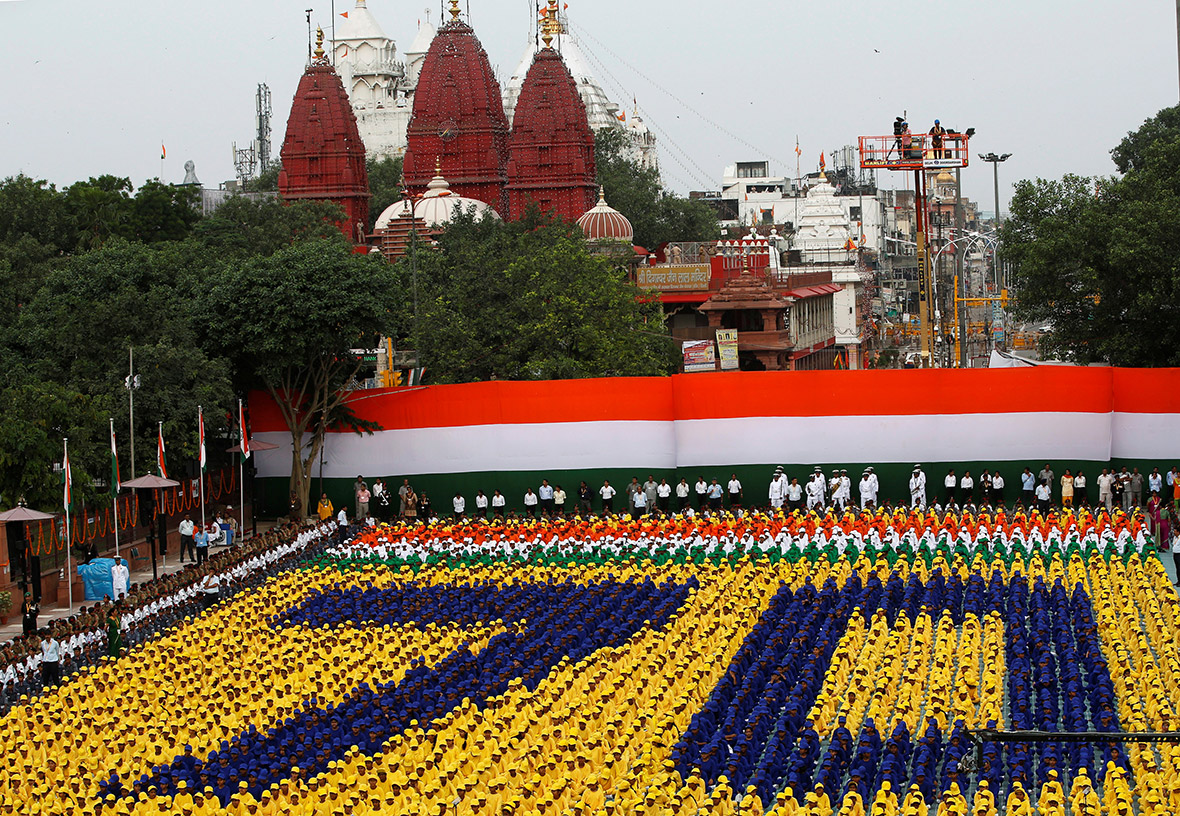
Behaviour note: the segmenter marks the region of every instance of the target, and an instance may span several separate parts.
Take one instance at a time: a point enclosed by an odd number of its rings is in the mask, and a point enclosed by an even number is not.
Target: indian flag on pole
[[[159,476],[163,478],[167,478],[166,449],[162,434],[162,422],[158,427],[158,441],[157,464]]]
[[[199,463],[201,472],[205,472],[207,465],[207,461],[205,439],[205,431],[203,417],[203,412],[199,407]]]
[[[72,476],[67,447],[64,452],[63,464],[62,469],[64,490],[63,491],[63,507],[68,510],[72,504]]]
[[[240,398],[239,403],[239,421],[241,436],[241,454],[243,460],[248,459],[250,454],[249,442],[245,422],[244,403]]]
[[[110,445],[111,447],[111,465],[110,488],[111,494],[113,498],[117,498],[121,487],[121,481],[117,454],[116,439],[112,420]]]

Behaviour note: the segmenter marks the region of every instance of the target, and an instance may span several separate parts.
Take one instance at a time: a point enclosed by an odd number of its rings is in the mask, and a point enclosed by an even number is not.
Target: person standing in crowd
[[[196,559],[194,536],[195,529],[195,525],[189,514],[185,514],[178,526],[178,532],[180,539],[180,563],[184,563],[186,552],[189,556],[189,561],[195,563]]]
[[[406,498],[408,494],[413,492],[408,479],[403,479],[403,484],[399,488],[398,492],[399,498],[399,515],[405,515],[406,509]]]
[[[339,543],[343,544],[347,536],[349,525],[349,521],[345,507],[340,507],[337,517],[337,534]]]
[[[682,477],[676,486],[675,490],[677,498],[677,513],[683,513],[688,509],[689,503],[690,487],[685,479]]]
[[[537,514],[537,510],[539,502],[538,495],[529,486],[524,495],[524,508],[527,515],[531,518],[535,518]]]
[[[1046,481],[1050,488],[1050,500],[1052,500],[1052,491],[1053,487],[1056,483],[1055,478],[1055,474],[1050,464],[1046,462],[1044,466],[1037,476],[1037,486]]]
[[[356,518],[360,524],[363,520],[369,518],[369,507],[371,499],[371,493],[366,484],[362,481],[356,496],[357,501],[356,506]]]
[[[1036,478],[1029,467],[1025,467],[1021,475],[1021,501],[1026,508],[1033,508],[1035,500]]]
[[[455,520],[459,520],[463,519],[465,512],[465,499],[460,492],[457,491],[453,499],[453,516]]]
[[[1080,507],[1089,507],[1087,479],[1083,472],[1080,468],[1074,477],[1074,497],[1076,504]]]
[[[1173,526],[1171,534],[1170,547],[1173,557],[1174,566],[1177,576],[1176,586],[1180,586],[1180,523]]]
[[[1110,473],[1105,467],[1097,478],[1098,494],[1098,502],[1100,506],[1104,506],[1108,512],[1113,509],[1114,475]]]
[[[958,484],[958,480],[956,475],[954,469],[950,469],[944,479],[944,506],[949,507],[953,506],[955,501],[955,494]]]
[[[538,491],[537,492],[540,510],[545,517],[552,517],[554,506],[554,487],[548,483],[547,479],[543,479]]]
[[[638,518],[647,515],[647,499],[646,492],[642,489],[633,493],[633,498],[634,508],[631,514],[633,518]]]
[[[130,583],[130,572],[124,560],[120,557],[115,557],[115,564],[111,566],[112,589],[113,597],[116,601],[129,593]]]
[[[702,474],[698,479],[695,485],[695,489],[697,500],[697,509],[702,510],[706,505],[709,487],[708,483]]]
[[[991,483],[991,494],[992,502],[997,506],[1002,507],[1005,501],[1004,494],[1005,482],[1001,473],[998,470],[993,473]]]
[[[401,502],[403,506],[401,517],[413,521],[417,520],[419,512],[419,498],[412,488],[407,490],[405,497],[401,497]]]
[[[716,512],[722,510],[723,500],[723,488],[715,477],[710,483],[708,493],[709,506],[712,511]]]
[[[1035,490],[1035,497],[1037,504],[1037,508],[1043,516],[1048,514],[1050,509],[1052,493],[1047,480],[1043,480]]]
[[[195,536],[195,546],[198,566],[205,563],[208,558],[209,548],[210,544],[208,531],[203,527],[198,527]]]
[[[789,509],[791,512],[802,511],[804,503],[804,490],[803,486],[799,484],[797,477],[792,477],[786,488],[786,498],[789,504]]]
[[[824,505],[824,478],[821,472],[814,472],[805,488],[808,510],[822,510]]]
[[[232,505],[227,505],[226,510],[221,525],[225,538],[226,546],[232,546],[237,539],[238,529],[238,522],[237,518],[234,514]]]
[[[488,515],[489,499],[480,488],[475,497],[475,511],[476,517],[487,519]]]
[[[1061,504],[1063,508],[1072,508],[1074,501],[1074,492],[1075,488],[1074,481],[1074,476],[1067,467],[1060,481],[1061,489]]]
[[[372,491],[375,508],[375,515],[378,521],[383,522],[389,521],[391,513],[391,501],[390,492],[383,478],[379,478],[375,483]]]
[[[1159,494],[1162,498],[1164,495],[1163,489],[1164,483],[1163,475],[1159,473],[1159,468],[1155,467],[1152,472],[1147,478],[1147,489],[1149,497],[1153,493]]]
[[[666,479],[662,479],[657,487],[657,500],[660,513],[665,516],[669,514],[670,510],[670,500],[672,492],[672,486],[667,483]]]
[[[123,646],[121,623],[117,605],[111,605],[108,609],[106,619],[107,643],[107,654],[114,659],[120,656]]]
[[[1161,511],[1166,512],[1167,504],[1163,501],[1158,492],[1153,492],[1148,500],[1146,508],[1146,516],[1149,532],[1155,537],[1159,546],[1163,547],[1168,540],[1166,537],[1161,536],[1161,529],[1162,515]]]
[[[840,494],[841,486],[842,485],[838,469],[833,469],[831,478],[828,482],[828,494],[831,498],[831,505],[837,512],[842,513],[843,511],[842,499]]]
[[[1120,472],[1115,475],[1115,479],[1113,487],[1115,506],[1119,506],[1126,510],[1130,510],[1130,474],[1124,466]]]
[[[921,509],[925,509],[926,505],[926,477],[919,464],[915,464],[909,482],[909,488],[911,500],[911,507],[915,507]]]
[[[849,476],[847,470],[842,468],[840,471],[840,489],[842,500],[842,507],[847,508],[852,505],[851,494],[851,481]]]
[[[992,478],[990,472],[984,467],[979,478],[979,482],[981,501],[982,505],[990,506],[992,499]]]
[[[289,500],[289,520],[299,524],[302,520],[302,501],[296,491],[291,490]]]
[[[731,478],[727,485],[727,489],[729,500],[729,504],[731,508],[740,508],[742,505],[742,485],[736,473],[732,473]]]
[[[564,517],[565,513],[565,506],[567,498],[567,494],[561,486],[557,485],[553,495],[554,511],[559,517]]]
[[[787,480],[781,466],[776,469],[774,474],[770,483],[768,494],[770,507],[774,510],[780,509],[783,505],[787,491]]]
[[[506,498],[498,489],[495,489],[491,500],[492,511],[495,518],[499,519],[503,519],[505,514]]]
[[[962,505],[974,504],[974,496],[975,482],[968,469],[965,471],[959,482],[959,500]]]
[[[639,492],[642,492],[642,486],[638,481],[637,477],[633,476],[631,481],[626,488],[628,507],[628,513],[634,517],[636,513],[635,495]]]
[[[584,516],[592,513],[593,494],[586,481],[582,480],[579,485],[578,490],[578,510],[579,514]]]
[[[603,486],[598,490],[601,497],[603,514],[608,515],[613,511],[613,500],[617,492],[610,483],[609,480],[604,480]]]
[[[62,654],[62,647],[51,628],[47,628],[42,632],[40,644],[42,660],[42,675],[44,687],[53,687],[57,685],[61,677],[60,663]]]
[[[22,628],[23,634],[27,637],[34,635],[37,630],[39,611],[39,605],[34,598],[31,592],[25,591],[21,610],[22,620]]]
[[[323,492],[317,506],[317,515],[321,521],[326,521],[332,518],[335,513],[335,509],[326,492]]]
[[[872,471],[872,468],[866,468],[862,474],[862,478],[859,483],[858,492],[861,506],[866,509],[872,509],[876,508],[878,488],[875,475]]]
[[[658,483],[654,478],[654,474],[650,474],[643,485],[643,489],[646,499],[646,506],[649,513],[654,512],[657,506],[658,498]]]
[[[1173,507],[1172,518],[1180,522],[1180,472],[1176,472],[1178,468],[1174,467],[1169,473],[1169,482],[1172,493],[1172,499]],[[1180,530],[1180,523],[1177,523],[1177,529]]]
[[[1139,508],[1143,506],[1143,494],[1145,479],[1137,467],[1133,467],[1129,482],[1131,498],[1130,499],[1131,506],[1135,508]]]
[[[426,493],[418,494],[418,509],[419,517],[428,523],[433,517],[433,510],[431,501]]]
[[[213,607],[219,599],[220,593],[220,578],[216,571],[211,571],[202,578],[200,585],[201,590],[203,607],[207,610]],[[345,511],[342,507],[340,514],[345,516]]]

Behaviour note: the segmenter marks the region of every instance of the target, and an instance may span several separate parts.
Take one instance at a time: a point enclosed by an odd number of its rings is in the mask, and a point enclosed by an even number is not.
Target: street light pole
[[[995,221],[997,237],[999,232],[1000,220],[1000,210],[998,188],[998,165],[1012,157],[1010,153],[998,154],[992,153],[978,155],[983,160],[993,164],[993,172],[995,203]],[[1001,292],[1009,287],[1007,280],[1001,281],[997,246],[993,248],[993,275],[997,287]],[[1177,0],[1178,14],[1180,14],[1180,0]],[[1178,37],[1180,37],[1180,29],[1178,29]]]

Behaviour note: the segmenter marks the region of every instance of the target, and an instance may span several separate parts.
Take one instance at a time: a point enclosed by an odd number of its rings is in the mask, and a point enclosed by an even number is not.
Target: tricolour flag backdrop
[[[863,465],[875,465],[882,474],[883,497],[900,496],[912,464],[923,463],[932,484],[940,484],[946,466],[1001,468],[1014,497],[1021,468],[1052,461],[1060,474],[1065,467],[1090,466],[1091,485],[1103,465],[1114,462],[1173,464],[1180,456],[1180,370],[1042,367],[1028,369],[830,372],[703,373],[660,378],[628,378],[533,382],[496,382],[359,392],[349,400],[354,411],[385,429],[370,436],[332,432],[325,449],[323,479],[410,478],[432,486],[438,499],[478,486],[488,493],[498,486],[509,498],[542,475],[561,480],[572,499],[582,478],[596,489],[604,476],[614,481],[653,474],[675,480],[717,477],[723,483],[736,471],[759,502],[774,465],[804,477],[814,465],[847,467],[855,482]],[[252,396],[253,437],[280,445],[275,451],[257,452],[259,477],[288,477],[291,471],[291,441],[276,406],[262,393]],[[885,477],[899,481],[893,491]]]

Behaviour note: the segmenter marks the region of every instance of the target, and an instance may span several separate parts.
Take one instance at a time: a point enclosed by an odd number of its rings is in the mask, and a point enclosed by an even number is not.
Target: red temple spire
[[[344,87],[323,51],[323,29],[317,31],[317,46],[315,57],[301,78],[294,97],[281,152],[282,168],[278,180],[279,194],[286,200],[314,200],[335,202],[345,209],[346,220],[337,224],[346,238],[357,244],[364,242],[369,218],[369,194],[364,145],[359,135],[356,119]]]

